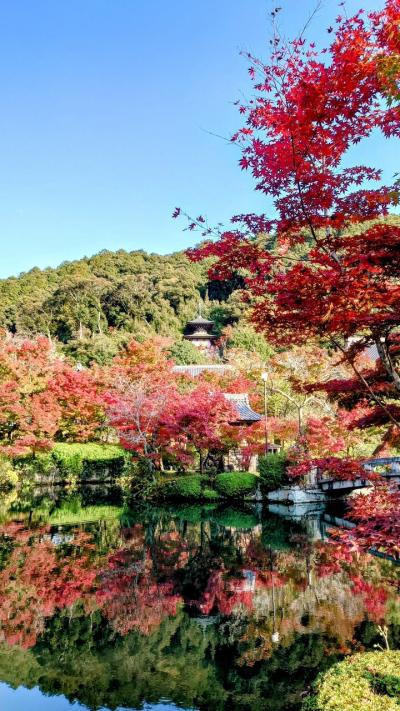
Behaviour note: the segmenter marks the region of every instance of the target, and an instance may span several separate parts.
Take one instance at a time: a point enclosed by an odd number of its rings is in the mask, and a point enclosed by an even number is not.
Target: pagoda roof
[[[210,326],[214,325],[214,321],[209,320],[200,315],[199,314],[196,318],[188,322],[187,325],[200,326],[206,326],[204,325]]]
[[[185,340],[191,340],[191,339],[195,340],[199,339],[210,340],[215,340],[217,339],[217,335],[208,332],[203,329],[200,329],[190,333],[184,335]]]

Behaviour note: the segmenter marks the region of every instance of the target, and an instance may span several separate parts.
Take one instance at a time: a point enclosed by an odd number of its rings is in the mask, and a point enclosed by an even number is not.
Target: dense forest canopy
[[[120,345],[133,337],[141,339],[151,337],[156,334],[179,339],[187,321],[195,315],[200,299],[204,300],[211,318],[215,319],[217,329],[238,321],[244,309],[234,282],[209,281],[207,275],[208,263],[196,264],[189,261],[183,252],[165,256],[138,251],[128,252],[121,250],[115,252],[103,251],[92,257],[62,264],[57,268],[33,269],[16,277],[0,280],[0,328],[22,336],[45,335],[60,342],[68,354],[85,363],[89,360],[108,360]],[[184,344],[183,360],[194,360],[197,352],[190,353],[190,344]]]

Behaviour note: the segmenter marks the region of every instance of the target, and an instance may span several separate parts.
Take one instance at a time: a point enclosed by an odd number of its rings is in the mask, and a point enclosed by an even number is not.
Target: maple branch
[[[395,419],[390,411],[383,402],[373,391],[366,379],[358,369],[355,364],[353,359],[349,355],[344,347],[332,336],[330,336],[330,340],[332,344],[342,352],[346,360],[350,365],[356,375],[362,383],[374,401],[387,415],[392,423],[398,427],[400,426],[400,423]]]
[[[303,27],[297,38],[299,40],[300,40],[304,37],[303,36],[312,22],[314,18],[321,9],[322,7],[322,0],[318,0],[318,1],[314,9],[310,14]]]

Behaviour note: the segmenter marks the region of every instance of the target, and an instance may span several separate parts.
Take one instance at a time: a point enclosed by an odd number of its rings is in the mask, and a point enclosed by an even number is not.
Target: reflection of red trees
[[[193,606],[197,607],[202,614],[208,615],[215,611],[225,615],[230,615],[235,608],[241,605],[251,610],[252,604],[253,592],[245,589],[245,580],[239,579],[227,581],[224,577],[222,570],[214,570],[210,576],[205,590],[202,596],[199,600],[192,602]]]
[[[373,561],[370,556],[354,554],[347,545],[334,545],[329,544],[320,544],[316,561],[316,571],[319,579],[346,571],[352,595],[361,598],[363,608],[369,620],[373,622],[380,623],[384,620],[387,612],[387,605],[390,595],[390,581],[382,579],[378,583],[369,581],[368,578],[379,564],[377,560]]]
[[[241,606],[251,612],[254,604],[254,596],[258,590],[283,587],[287,579],[276,571],[258,571],[247,569],[239,570],[234,574],[229,574],[222,569],[218,569],[213,571],[209,578],[206,588],[200,599],[196,601],[191,601],[191,605],[197,607],[202,614],[208,615],[214,612],[228,616]]]
[[[381,561],[352,551],[346,546],[323,543],[311,546],[303,536],[292,537],[295,547],[288,551],[276,551],[263,545],[260,531],[238,534],[234,540],[232,532],[212,538],[212,531],[199,542],[198,529],[188,527],[183,535],[174,525],[165,531],[163,525],[151,523],[123,529],[119,548],[111,552],[106,559],[97,560],[88,534],[75,532],[64,536],[54,545],[47,529],[28,530],[18,523],[10,523],[0,529],[3,538],[5,564],[0,573],[0,641],[32,647],[45,627],[46,619],[81,600],[88,612],[97,606],[116,632],[123,636],[133,630],[149,635],[167,617],[176,615],[179,604],[184,602],[203,615],[238,615],[244,624],[243,637],[245,648],[242,659],[249,664],[268,657],[276,644],[288,645],[294,634],[323,633],[328,640],[327,650],[347,652],[352,649],[355,629],[364,619],[381,624],[393,595],[387,570],[382,576]]]
[[[32,532],[17,524],[9,524],[1,528],[1,534],[12,541],[12,548],[8,561],[0,573],[0,619],[1,637],[10,644],[19,644],[27,649],[36,643],[38,635],[43,631],[46,618],[51,617],[55,611],[73,605],[79,598],[89,610],[92,602],[95,580],[97,573],[90,559],[90,552],[94,549],[89,540],[89,536],[83,532],[76,533],[68,545],[67,556],[63,551],[61,545],[58,549],[50,540],[44,529]]]
[[[322,578],[341,572],[344,562],[350,563],[353,561],[353,557],[349,549],[345,547],[333,546],[331,544],[319,543],[316,548],[315,568],[318,578]]]
[[[359,576],[352,576],[353,590],[353,594],[361,596],[369,618],[372,622],[380,623],[384,620],[387,610],[388,592],[381,586],[374,585],[368,582]]]
[[[128,549],[117,552],[109,558],[107,571],[102,574],[102,581],[97,596],[98,604],[117,632],[123,636],[133,629],[136,629],[144,634],[150,634],[166,617],[176,615],[178,603],[182,599],[174,593],[172,582],[158,583],[153,574],[153,565],[149,552],[145,550],[144,557],[140,558],[135,552]]]

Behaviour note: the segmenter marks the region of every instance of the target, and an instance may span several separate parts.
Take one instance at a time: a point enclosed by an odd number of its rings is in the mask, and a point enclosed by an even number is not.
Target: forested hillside
[[[121,250],[117,252],[104,251],[92,257],[66,263],[54,269],[33,269],[26,273],[0,281],[0,327],[17,334],[30,336],[42,333],[59,342],[67,353],[83,362],[94,359],[100,362],[112,356],[120,344],[133,336],[140,339],[158,334],[179,339],[186,321],[194,316],[200,298],[206,301],[208,313],[215,319],[217,328],[233,323],[239,319],[243,309],[233,283],[209,282],[207,278],[207,263],[191,263],[182,252],[166,256],[148,254],[143,251],[128,252]]]

